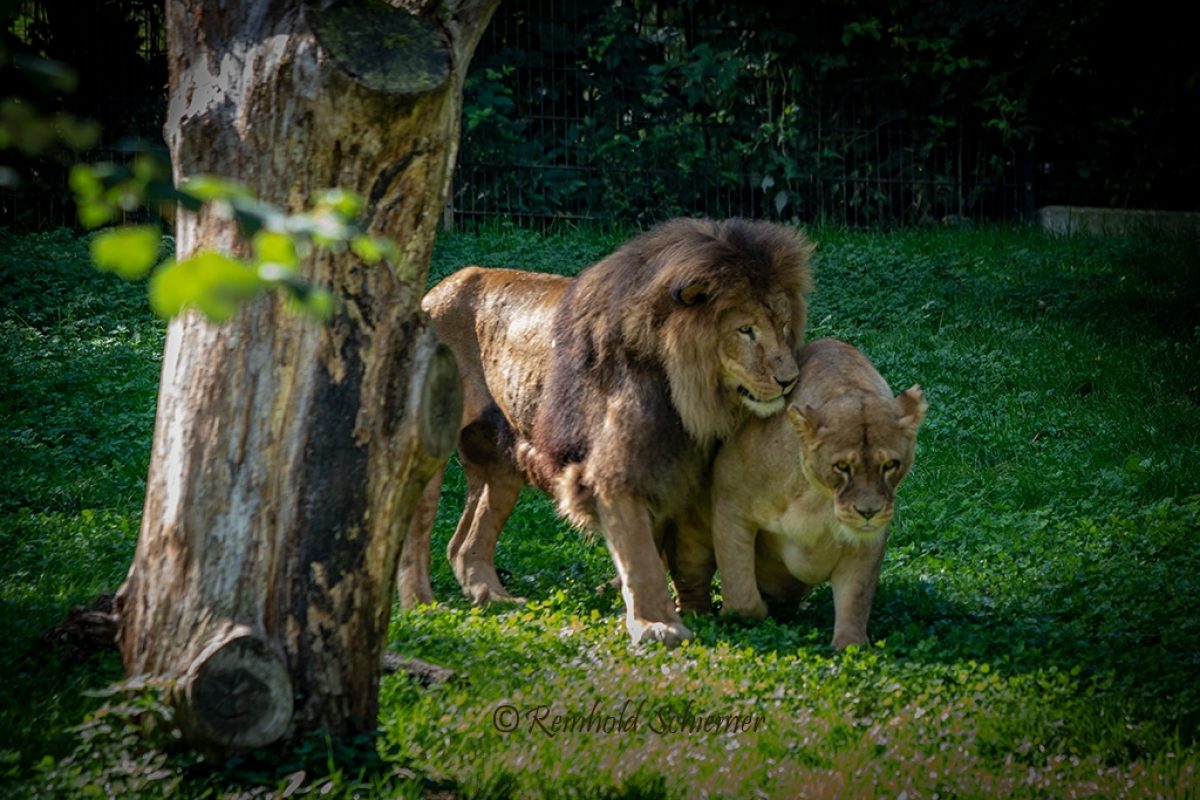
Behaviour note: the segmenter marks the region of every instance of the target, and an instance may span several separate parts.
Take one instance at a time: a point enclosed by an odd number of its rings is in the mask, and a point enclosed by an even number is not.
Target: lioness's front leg
[[[867,626],[884,556],[887,534],[885,531],[877,542],[861,544],[857,551],[844,556],[831,576],[830,580],[834,603],[835,617],[832,646],[839,651],[853,644],[862,645],[868,644]]]
[[[712,612],[711,586],[716,567],[708,521],[693,513],[685,513],[665,526],[665,540],[659,545],[664,551],[676,595],[678,612],[682,613],[690,612],[707,614]]]
[[[713,541],[718,569],[720,573],[724,615],[734,615],[756,620],[764,619],[768,614],[768,608],[758,589],[755,566],[756,555],[755,551],[757,528],[738,515],[718,507],[714,510],[713,523]]]
[[[669,595],[660,557],[655,546],[650,516],[644,499],[631,495],[619,495],[608,498],[596,498],[601,527],[620,578],[622,593],[626,608],[626,626],[633,643],[661,642],[671,648],[694,635],[682,622]]]

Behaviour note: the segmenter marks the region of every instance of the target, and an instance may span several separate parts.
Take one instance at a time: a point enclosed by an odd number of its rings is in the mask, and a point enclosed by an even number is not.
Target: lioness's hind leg
[[[398,565],[398,594],[401,607],[407,609],[422,604],[431,604],[434,600],[430,579],[431,537],[436,515],[444,473],[444,466],[432,476],[425,488],[414,512],[402,547]]]
[[[757,532],[736,515],[732,515],[717,506],[713,519],[713,539],[716,561],[721,574],[721,588],[723,603],[723,614],[761,621],[767,616],[768,608],[758,588],[755,567],[756,556],[755,545]]]

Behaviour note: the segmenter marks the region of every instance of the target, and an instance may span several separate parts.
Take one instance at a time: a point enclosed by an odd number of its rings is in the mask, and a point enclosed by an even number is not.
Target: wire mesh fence
[[[160,0],[18,0],[9,4],[9,39],[18,42],[23,54],[50,58],[71,68],[72,80],[48,86],[27,76],[28,70],[16,59],[1,72],[0,100],[22,104],[51,120],[59,114],[100,123],[100,138],[84,152],[54,145],[30,156],[14,149],[0,152],[18,183],[0,186],[0,224],[39,229],[75,224],[75,214],[68,185],[69,168],[77,161],[122,161],[137,143],[161,143],[161,128],[165,110],[166,52],[164,5]]]
[[[761,217],[856,226],[891,226],[951,219],[1012,219],[1030,216],[1033,209],[1033,157],[1003,150],[968,118],[949,114],[932,130],[920,98],[887,96],[869,82],[832,84],[814,76],[814,67],[786,63],[788,21],[713,16],[703,3],[615,2],[611,0],[505,0],[475,54],[465,97],[463,141],[445,220],[458,228],[498,219],[542,227],[564,222],[645,224],[676,214]],[[100,121],[107,133],[100,147],[80,157],[92,160],[120,157],[122,142],[132,138],[159,140],[165,101],[165,39],[161,0],[22,0],[11,32],[36,49],[75,65],[82,78],[71,107]],[[21,165],[26,182],[20,188],[0,190],[0,222],[38,228],[73,223],[64,159],[41,159]]]
[[[858,226],[887,226],[950,219],[1012,219],[1033,214],[1033,158],[1026,152],[1006,152],[966,115],[941,117],[933,130],[921,97],[886,97],[868,81],[825,81],[779,56],[795,38],[788,28],[796,20],[758,19],[760,27],[741,27],[751,16],[733,21],[714,17],[701,2],[672,4],[513,0],[502,7],[480,45],[468,84],[463,145],[448,216],[462,227],[497,218],[542,225],[563,221],[646,221],[677,213],[770,217]]]

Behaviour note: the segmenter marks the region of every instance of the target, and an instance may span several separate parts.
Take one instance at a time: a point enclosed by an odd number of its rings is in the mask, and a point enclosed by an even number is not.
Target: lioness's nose
[[[878,514],[881,510],[881,506],[871,506],[865,507],[856,505],[855,508],[856,512],[860,514],[863,519],[868,521]]]
[[[777,377],[775,379],[777,383],[781,388],[783,394],[788,394],[796,384],[798,376],[794,376],[786,379],[781,379]]]

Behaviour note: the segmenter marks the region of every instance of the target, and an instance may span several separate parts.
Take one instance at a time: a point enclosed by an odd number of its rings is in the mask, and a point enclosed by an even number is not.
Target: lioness
[[[724,613],[760,619],[768,613],[763,595],[781,601],[798,600],[819,583],[830,580],[836,612],[832,645],[838,649],[867,642],[867,625],[894,508],[894,493],[913,463],[916,434],[927,408],[920,386],[913,386],[894,399],[886,382],[860,350],[833,338],[810,342],[799,353],[800,379],[785,414],[745,422],[721,448],[714,462],[711,486],[711,529],[701,520],[680,527],[666,548],[682,610],[711,610],[709,591],[714,569],[720,569]]]
[[[798,374],[793,354],[804,331],[811,248],[799,232],[767,222],[676,219],[635,238],[573,279],[505,270],[462,269],[433,288],[423,302],[438,334],[457,356],[466,394],[459,449],[468,483],[467,504],[448,551],[462,588],[476,601],[509,598],[494,570],[493,553],[499,533],[526,479],[551,494],[570,523],[603,533],[621,579],[630,638],[674,644],[690,636],[670,597],[653,536],[654,529],[694,502],[716,445],[747,416],[781,412]],[[401,570],[402,602],[430,600],[427,572],[429,535],[440,477],[433,481],[410,531]]]

